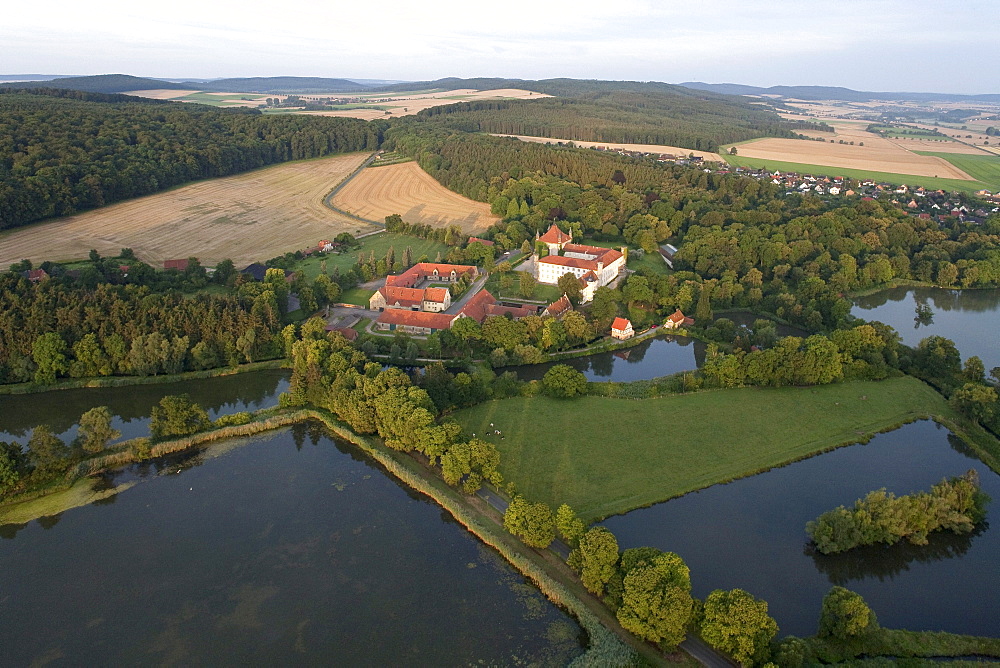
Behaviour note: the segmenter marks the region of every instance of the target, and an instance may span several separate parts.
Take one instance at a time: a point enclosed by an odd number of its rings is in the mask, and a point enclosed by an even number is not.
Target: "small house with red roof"
[[[676,329],[694,324],[694,320],[691,318],[684,315],[680,309],[677,309],[674,313],[668,316],[664,324],[664,328],[669,329]]]
[[[564,293],[562,297],[545,308],[542,312],[541,316],[549,316],[555,318],[560,318],[567,313],[572,310],[572,305],[567,295]]]
[[[45,279],[49,278],[49,274],[43,269],[32,269],[22,273],[23,276],[33,283],[36,283]]]
[[[188,267],[189,263],[189,259],[175,259],[163,261],[164,270],[169,270],[174,269],[180,272],[185,271]]]
[[[550,255],[557,255],[562,251],[566,244],[571,243],[573,238],[571,233],[563,232],[554,222],[544,234],[540,236],[538,240],[546,244]]]
[[[479,243],[485,246],[492,247],[495,245],[493,241],[472,236],[468,240],[468,244]]]
[[[634,335],[632,324],[628,318],[616,317],[612,323],[611,332],[611,337],[621,340],[626,340],[632,338]]]

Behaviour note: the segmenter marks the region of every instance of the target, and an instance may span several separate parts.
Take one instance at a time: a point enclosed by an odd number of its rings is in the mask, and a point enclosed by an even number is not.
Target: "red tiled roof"
[[[480,243],[486,246],[493,246],[495,245],[493,241],[488,240],[476,237],[469,237],[468,242],[469,244],[476,243]]]
[[[398,309],[390,309],[381,313],[376,322],[400,326],[423,327],[439,330],[449,329],[455,315],[429,312],[413,311]]]
[[[550,255],[539,259],[540,263],[584,269],[591,269],[596,267],[596,261],[568,257],[555,255]]]
[[[384,286],[378,290],[386,299],[387,304],[398,304],[402,306],[418,306],[422,304],[424,296],[424,290],[421,289],[395,286]]]
[[[32,269],[27,272],[27,278],[32,281],[37,281],[48,277],[47,272],[43,269]]]
[[[485,316],[499,316],[510,315],[513,319],[518,319],[537,314],[537,307],[529,306],[507,306],[500,304],[490,304],[485,307]]]
[[[544,243],[561,244],[569,242],[572,238],[571,236],[561,231],[557,225],[553,223],[550,228],[538,239]]]
[[[668,316],[667,320],[674,323],[679,324],[693,324],[694,320],[691,318],[684,315],[680,309],[677,309],[674,313]]]
[[[471,298],[462,308],[459,312],[460,313],[475,320],[481,324],[487,315],[486,310],[487,306],[496,304],[496,298],[487,290],[483,289]]]
[[[447,297],[449,292],[447,288],[427,288],[423,290],[423,301],[431,301],[437,303],[444,303]]]
[[[176,269],[179,271],[184,271],[188,267],[189,259],[174,259],[164,261],[164,269],[167,270],[172,269]]]
[[[348,341],[354,341],[358,338],[359,334],[357,331],[351,328],[343,327],[336,327],[327,325],[326,330],[328,332],[337,332],[343,335]]]
[[[552,317],[558,317],[572,309],[572,304],[565,293],[561,298],[546,307],[545,312]]]
[[[612,330],[624,331],[631,326],[630,320],[620,317],[616,317],[612,324]]]

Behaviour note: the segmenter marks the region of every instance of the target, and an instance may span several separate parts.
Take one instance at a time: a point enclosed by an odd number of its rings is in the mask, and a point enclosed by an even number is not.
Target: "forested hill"
[[[700,82],[685,82],[679,86],[729,95],[774,95],[802,100],[836,100],[856,102],[867,102],[875,100],[908,101],[930,102],[935,101],[1000,101],[1000,94],[980,94],[974,95],[916,92],[877,92],[859,91],[842,87],[816,86],[784,86],[760,87],[733,83],[711,84]]]
[[[277,94],[290,93],[333,93],[366,91],[371,87],[350,80],[320,77],[307,77],[282,76],[278,77],[262,77],[219,79],[204,83],[183,84],[188,88],[195,88],[207,91],[265,93]]]
[[[47,88],[56,88],[99,93],[118,93],[130,91],[159,89],[180,90],[190,90],[189,85],[139,77],[123,74],[108,74],[106,75],[58,78],[43,82],[34,81],[12,82],[0,84],[0,88],[17,89],[28,89],[43,86]]]
[[[51,217],[66,215],[162,190],[197,179],[230,175],[285,161],[378,148],[387,124],[383,120],[367,122],[358,119],[286,115],[263,115],[253,110],[231,111],[197,105],[164,104],[135,98],[39,89],[33,93],[0,89],[0,230]]]
[[[793,137],[793,129],[804,127],[783,120],[771,109],[742,100],[717,96],[702,98],[665,92],[614,91],[581,94],[573,98],[560,97],[523,100],[470,102],[431,108],[420,112],[420,117],[456,130],[549,137],[558,139],[664,145],[715,152],[722,145],[766,136]]]

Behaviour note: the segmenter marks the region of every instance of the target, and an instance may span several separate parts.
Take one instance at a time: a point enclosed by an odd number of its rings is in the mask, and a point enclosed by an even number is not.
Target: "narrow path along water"
[[[869,444],[847,447],[759,475],[716,486],[674,500],[607,519],[602,524],[615,533],[622,548],[650,545],[680,554],[690,566],[694,594],[703,599],[712,589],[742,588],[766,600],[783,634],[808,635],[815,633],[822,597],[835,584],[862,593],[885,627],[997,636],[996,602],[1000,600],[1000,534],[991,524],[1000,514],[1000,477],[967,452],[961,442],[936,424],[924,420],[875,437]],[[806,522],[839,505],[848,506],[869,491],[884,487],[898,495],[928,489],[943,478],[960,475],[972,467],[979,471],[983,489],[994,499],[985,524],[974,535],[932,534],[929,546],[912,546],[907,543],[854,550],[836,556],[813,555],[807,545]]]
[[[0,548],[7,622],[0,631],[6,661],[15,666],[62,658],[78,664],[137,663],[211,664],[466,665],[474,663],[564,665],[582,651],[580,627],[424,496],[414,494],[353,448],[329,438],[322,428],[302,425],[261,436],[242,446],[226,441],[203,451],[134,468],[123,474],[145,480],[106,504],[84,507],[23,527],[4,527]]]

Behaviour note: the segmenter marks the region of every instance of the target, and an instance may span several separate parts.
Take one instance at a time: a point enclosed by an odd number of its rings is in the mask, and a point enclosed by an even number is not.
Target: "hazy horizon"
[[[443,0],[430,7],[392,0],[373,7],[344,3],[316,6],[304,0],[288,0],[277,12],[271,3],[221,1],[214,4],[177,0],[168,15],[156,7],[111,0],[72,5],[45,0],[9,10],[0,31],[5,47],[4,69],[12,73],[73,72],[88,74],[125,73],[154,78],[199,78],[302,76],[419,81],[448,77],[555,78],[725,83],[760,86],[789,85],[839,86],[864,91],[981,94],[1000,92],[1000,87],[988,72],[1000,59],[1000,44],[990,23],[992,3],[976,0],[945,8],[929,0],[849,0],[824,6],[779,0],[689,3],[624,0],[613,4],[591,0],[555,0],[544,3],[510,0],[500,10]]]

